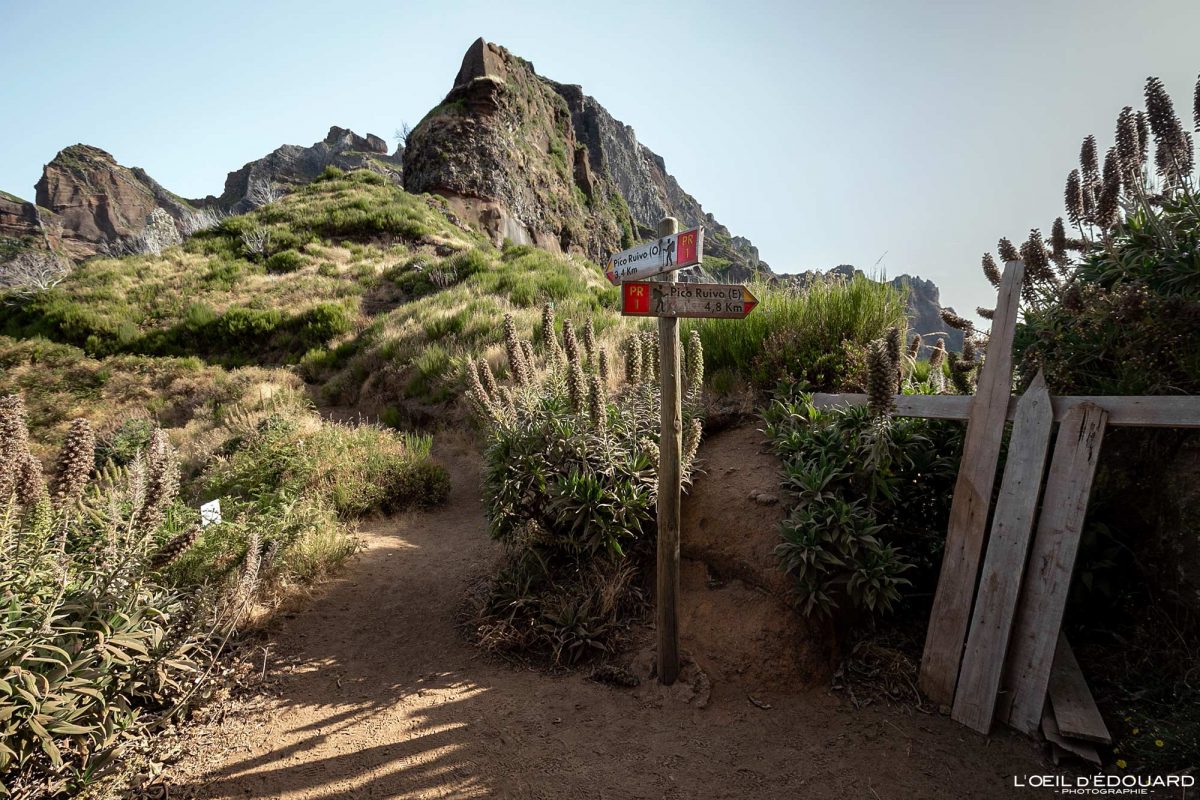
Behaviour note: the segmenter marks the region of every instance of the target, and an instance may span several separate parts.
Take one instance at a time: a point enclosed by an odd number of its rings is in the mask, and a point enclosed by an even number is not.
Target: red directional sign
[[[719,318],[741,319],[746,317],[759,302],[746,286],[731,284],[644,282],[627,282],[622,285],[622,314],[628,316]]]
[[[660,238],[651,242],[617,253],[610,258],[606,276],[614,285],[627,281],[638,280],[702,263],[703,251],[703,228],[698,227]]]

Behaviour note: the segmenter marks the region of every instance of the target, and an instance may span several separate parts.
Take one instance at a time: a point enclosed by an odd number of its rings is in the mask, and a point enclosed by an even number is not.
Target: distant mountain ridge
[[[0,191],[0,263],[21,250],[51,248],[76,260],[119,250],[122,243],[140,236],[154,214],[161,226],[164,213],[183,230],[186,217],[206,208],[236,215],[315,179],[328,167],[371,170],[412,193],[430,192],[444,197],[456,217],[500,244],[505,240],[536,245],[557,252],[582,254],[601,264],[611,253],[652,236],[659,219],[675,216],[683,227],[705,227],[705,262],[702,277],[733,281],[778,279],[749,240],[731,233],[668,173],[664,159],[639,142],[632,127],[616,119],[580,86],[560,83],[538,75],[531,63],[481,38],[468,48],[448,94],[391,153],[383,138],[333,125],[324,139],[309,146],[284,145],[228,174],[221,195],[188,200],[171,193],[139,168],[124,167],[102,149],[80,144],[63,149],[44,168],[33,203]],[[939,290],[932,282],[901,275],[890,282],[909,285],[913,329],[924,334],[945,333],[948,347],[961,348],[961,334],[941,323]],[[855,268],[842,265],[833,271],[853,274]],[[803,281],[804,276],[781,276],[785,282]]]

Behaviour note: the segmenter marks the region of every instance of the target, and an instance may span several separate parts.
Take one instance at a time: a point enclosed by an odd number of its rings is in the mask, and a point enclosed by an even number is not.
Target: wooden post
[[[657,590],[658,680],[665,685],[674,684],[679,672],[679,643],[677,609],[679,586],[682,423],[679,325],[677,317],[660,317],[659,324],[661,402],[657,510]],[[657,230],[659,237],[673,235],[678,231],[678,221],[668,216],[660,222]],[[660,279],[674,284],[677,275],[671,270]]]
[[[970,405],[969,420],[952,503],[946,543],[921,665],[919,687],[938,705],[950,705],[953,701],[969,624],[986,533],[987,518],[998,464],[1011,390],[1013,366],[1012,348],[1024,268],[1023,261],[1011,261],[1005,265],[985,361]]]

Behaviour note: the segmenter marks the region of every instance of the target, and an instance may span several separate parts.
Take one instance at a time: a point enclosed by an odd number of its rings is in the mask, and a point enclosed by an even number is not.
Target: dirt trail
[[[579,676],[552,677],[485,659],[458,634],[454,617],[471,579],[487,571],[498,552],[486,533],[479,495],[479,468],[473,445],[456,441],[438,453],[453,473],[454,492],[444,509],[389,519],[364,530],[365,550],[306,610],[272,624],[271,693],[196,732],[199,752],[170,769],[171,797],[257,798],[882,798],[1014,797],[1010,775],[1046,771],[1037,748],[1032,742],[1002,733],[987,740],[943,718],[904,709],[854,709],[821,687],[794,689],[785,681],[764,682],[763,669],[745,669],[776,624],[762,603],[774,603],[748,572],[738,577],[713,576],[696,560],[684,571],[684,643],[711,678],[711,694],[704,708],[686,685],[663,690],[650,680],[633,690],[614,689]],[[695,486],[692,504],[715,492],[714,514],[722,493],[741,491],[729,456],[709,445],[714,460]],[[820,644],[798,654],[768,655],[762,665],[798,657],[800,669],[816,669]],[[752,522],[763,506],[744,498],[739,514]],[[727,432],[719,437],[741,436],[742,449],[755,446],[747,433]],[[794,685],[811,684],[813,675],[799,672]],[[747,614],[730,620],[730,608]]]

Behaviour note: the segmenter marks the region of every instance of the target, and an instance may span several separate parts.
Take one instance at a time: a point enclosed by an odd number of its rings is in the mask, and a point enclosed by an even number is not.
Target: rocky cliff
[[[264,157],[246,164],[239,170],[229,173],[221,196],[192,201],[196,205],[213,205],[232,213],[243,213],[260,204],[264,194],[279,193],[315,180],[329,165],[346,170],[368,169],[384,175],[400,186],[402,165],[402,148],[393,155],[389,155],[387,142],[372,133],[362,137],[347,129],[332,126],[324,140],[309,146],[283,145]]]
[[[649,235],[660,218],[675,215],[682,226],[705,225],[709,273],[738,281],[770,270],[747,239],[735,237],[700,206],[667,171],[663,159],[638,142],[633,129],[615,119],[579,86],[561,84],[538,76],[532,64],[480,38],[468,50],[448,96],[412,130],[404,157],[404,184],[409,191],[437,193],[447,198],[460,216],[484,230],[497,243],[505,239],[558,251],[582,253],[596,261]]]
[[[128,168],[118,164],[110,154],[96,147],[80,144],[63,149],[44,167],[42,177],[36,185],[36,205],[52,212],[61,234],[61,251],[72,258],[79,259],[105,252],[112,244],[140,235],[154,209],[162,209],[174,219],[179,219],[192,210],[187,202],[166,190],[139,168]]]

